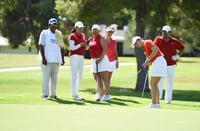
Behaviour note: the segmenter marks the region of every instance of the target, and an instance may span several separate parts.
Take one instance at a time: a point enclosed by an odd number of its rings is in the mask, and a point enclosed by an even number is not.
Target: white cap
[[[162,31],[166,31],[168,34],[169,30],[170,32],[171,30],[170,26],[166,25],[164,27],[163,25]]]
[[[81,21],[77,21],[75,24],[75,27],[82,28],[84,27],[83,23]]]
[[[95,23],[92,27],[92,31],[94,29],[96,29],[100,31],[100,26],[96,24]]]
[[[141,39],[141,37],[139,36],[134,36],[132,39],[132,41],[131,48],[135,48],[136,41],[139,39]]]
[[[114,30],[110,25],[106,30],[106,32],[112,31],[113,33],[114,31]]]
[[[51,18],[50,20],[49,18],[48,24],[51,24],[49,25],[54,24],[58,24],[58,22],[56,18]]]

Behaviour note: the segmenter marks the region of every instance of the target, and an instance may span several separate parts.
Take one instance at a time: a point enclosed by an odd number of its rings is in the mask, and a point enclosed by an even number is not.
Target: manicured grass
[[[41,131],[45,130],[50,131],[97,131],[135,131],[153,131],[157,130],[168,131],[199,131],[200,127],[199,125],[200,115],[199,111],[190,110],[164,109],[146,109],[141,107],[137,108],[118,107],[104,106],[98,107],[93,105],[87,106],[58,105],[14,105],[0,105],[1,118],[0,122],[1,122],[0,130],[5,131]]]
[[[127,131],[131,131],[135,130],[140,131],[152,130],[173,131],[181,130],[186,131],[196,131],[200,130],[200,125],[198,124],[200,120],[200,79],[199,74],[200,58],[182,58],[178,64],[175,75],[173,99],[172,104],[165,104],[163,99],[161,102],[161,109],[146,109],[145,106],[151,102],[150,92],[145,92],[144,98],[141,98],[141,92],[137,92],[134,90],[137,76],[135,57],[120,57],[118,61],[128,63],[131,65],[125,65],[121,64],[118,70],[113,73],[110,92],[112,97],[111,102],[98,102],[94,101],[94,97],[96,84],[90,71],[90,67],[85,67],[79,92],[80,96],[85,98],[85,101],[75,101],[71,99],[70,80],[70,68],[61,68],[59,72],[57,94],[59,99],[42,100],[40,97],[41,95],[41,70],[16,71],[8,72],[0,72],[0,124],[1,122],[0,130],[5,131],[23,131],[31,130],[29,131],[42,130],[77,131],[108,130],[119,131],[123,130]],[[39,66],[37,59],[32,61],[27,65],[29,57],[36,58],[36,55],[10,55],[13,61],[12,65],[5,57],[9,55],[0,54],[1,61],[0,68],[26,66]],[[24,58],[23,65],[17,58]],[[85,64],[90,64],[90,60],[86,60]]]

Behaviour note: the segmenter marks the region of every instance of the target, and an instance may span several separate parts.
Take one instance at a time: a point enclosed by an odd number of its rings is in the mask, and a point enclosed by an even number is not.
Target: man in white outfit
[[[48,97],[53,98],[57,98],[56,93],[57,77],[59,69],[59,64],[63,65],[65,64],[64,57],[64,46],[62,34],[60,31],[56,30],[57,28],[58,21],[54,18],[51,18],[48,23],[49,27],[48,29],[42,30],[39,40],[39,54],[41,59],[42,77],[42,98],[44,99],[48,99]],[[49,88],[49,84],[50,82],[50,86]]]
[[[157,45],[164,55],[164,57],[167,62],[167,71],[166,84],[165,99],[165,103],[170,104],[172,100],[172,94],[174,77],[174,73],[175,71],[178,58],[183,54],[184,50],[184,46],[180,41],[175,38],[171,36],[171,29],[170,27],[166,25],[167,26],[163,26],[162,31],[162,36],[158,36],[155,40],[154,43]],[[162,92],[163,78],[161,78],[158,84],[159,91],[160,95],[160,99],[162,99]]]

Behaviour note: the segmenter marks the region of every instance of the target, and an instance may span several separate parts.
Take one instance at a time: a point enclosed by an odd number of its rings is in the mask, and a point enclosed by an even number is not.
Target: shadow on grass
[[[64,100],[60,98],[54,99],[49,99],[49,100],[62,104],[67,104],[84,105],[88,104],[105,105],[113,105],[128,106],[128,103],[141,104],[140,102],[134,100],[129,98],[130,97],[139,97],[141,98],[142,93],[140,92],[135,91],[135,89],[129,88],[111,87],[110,90],[111,98],[112,98],[111,100],[106,102],[91,100],[76,101],[74,100]],[[200,101],[200,91],[188,90],[173,90],[173,100],[179,101],[198,102]],[[96,91],[95,87],[94,89],[79,90],[81,91],[79,92],[87,92],[93,95],[95,95]],[[145,92],[143,96],[145,98],[151,99],[151,95],[150,92]],[[165,90],[163,91],[163,95],[164,97]],[[123,97],[124,95],[124,99]],[[186,106],[188,106],[187,104]],[[198,105],[197,107],[199,107]]]
[[[64,100],[60,98],[57,98],[53,99],[47,99],[53,102],[56,102],[60,104],[66,104],[70,105],[68,104],[82,105],[86,105],[86,103],[91,104],[104,105],[108,105],[112,103],[113,104],[124,105],[124,103],[116,102],[112,102],[114,101],[110,102],[112,101],[108,102],[104,102],[92,100],[94,101],[91,100],[89,100],[83,99],[82,101],[78,101],[72,100],[73,101],[68,100]]]
[[[60,98],[57,98],[53,99],[48,99],[48,100],[62,104],[73,104],[80,105],[84,105],[86,104],[81,101],[75,101],[71,100],[73,101],[65,100],[64,100]]]
[[[173,90],[173,100],[183,101],[187,101],[200,102],[200,91],[188,90]]]
[[[123,102],[121,101],[126,102],[138,103],[139,102],[125,99],[121,99],[120,95],[121,96],[136,97],[140,97],[142,96],[142,92],[138,92],[134,90],[136,89],[131,88],[127,88],[115,87],[112,86],[110,89],[110,93],[113,99],[113,100]],[[196,90],[173,90],[173,100],[182,101],[186,101],[199,102],[200,100],[200,91]],[[147,98],[151,99],[151,95],[150,92],[144,92],[143,98]],[[95,89],[88,89],[86,90],[80,90],[83,92],[90,92],[91,94],[95,94]],[[163,92],[163,97],[165,93],[165,89]]]

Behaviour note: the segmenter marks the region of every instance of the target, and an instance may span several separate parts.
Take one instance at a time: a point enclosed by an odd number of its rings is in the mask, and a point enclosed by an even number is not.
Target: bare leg
[[[159,104],[159,96],[158,83],[161,77],[151,77],[150,86],[151,84],[151,92],[152,100],[152,104]]]
[[[105,88],[105,95],[109,95],[110,86],[109,75],[107,71],[103,72],[100,72],[100,75],[103,81]]]
[[[112,73],[113,72],[108,72],[109,74],[109,81],[111,81]]]
[[[101,97],[102,95],[103,97],[103,85],[101,75],[100,76],[101,73],[99,71],[98,80],[98,84],[97,91]],[[97,78],[96,73],[93,73],[94,78],[97,82]]]

